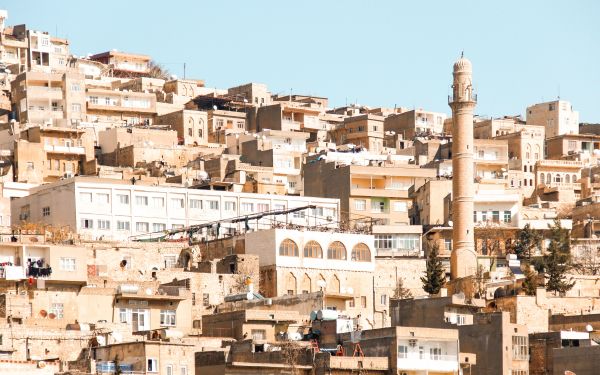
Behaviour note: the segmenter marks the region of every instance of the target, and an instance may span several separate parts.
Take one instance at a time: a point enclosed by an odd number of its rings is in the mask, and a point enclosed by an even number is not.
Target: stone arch
[[[292,240],[288,238],[285,238],[281,243],[279,247],[279,255],[282,256],[288,256],[297,257],[299,256],[299,252],[298,245]]]
[[[317,290],[321,291],[327,285],[325,277],[321,274],[319,274],[317,280]]]
[[[347,253],[346,248],[342,242],[338,241],[334,241],[328,246],[327,255],[327,259],[346,260],[347,258]]]
[[[570,176],[571,175],[567,174],[565,176],[565,181],[566,183],[570,183],[571,182],[570,180]]]
[[[364,262],[370,262],[371,260],[371,252],[369,248],[366,244],[362,243],[358,243],[353,247],[352,252],[351,258],[353,261]]]
[[[327,287],[327,292],[332,293],[340,293],[341,289],[341,283],[339,278],[335,273],[330,279],[330,280]]]
[[[306,243],[304,247],[304,257],[307,258],[322,258],[323,256],[322,249],[320,245],[317,241],[311,240]]]
[[[309,275],[305,273],[302,278],[301,287],[301,293],[311,293],[312,291],[312,280],[309,276]]]
[[[297,280],[293,273],[290,272],[285,275],[284,288],[285,294],[289,295],[293,295],[297,294]]]

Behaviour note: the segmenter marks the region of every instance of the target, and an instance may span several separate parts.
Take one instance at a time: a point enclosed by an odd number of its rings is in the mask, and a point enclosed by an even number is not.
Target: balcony
[[[382,197],[391,198],[409,198],[409,194],[408,189],[384,188],[355,187],[351,188],[351,195],[354,196]]]
[[[21,280],[26,278],[25,273],[25,269],[21,266],[14,266],[7,265],[3,266],[0,266],[0,279],[5,280]]]
[[[71,154],[84,155],[85,153],[85,148],[81,146],[72,146],[52,145],[44,145],[44,150],[50,153]]]
[[[551,182],[549,183],[544,183],[540,184],[546,194],[547,193],[554,192],[562,190],[567,190],[580,191],[581,189],[581,183],[571,183],[555,182]]]
[[[419,355],[419,353],[407,353],[406,358],[402,358],[399,356],[397,360],[397,366],[398,370],[417,370],[435,372],[451,372],[458,371],[459,366],[458,357],[457,355],[430,355],[426,353]]]
[[[35,86],[31,86],[27,88],[28,98],[38,98],[51,99],[62,100],[63,98],[62,89],[59,87],[53,87]]]
[[[563,160],[539,160],[537,163],[538,166],[543,167],[545,166],[550,167],[563,167],[576,168],[578,169],[583,167],[583,163],[581,161]]]
[[[422,256],[420,249],[415,249],[393,248],[376,248],[376,256],[383,257],[418,257]]]
[[[302,126],[302,123],[300,122],[286,119],[282,119],[281,126],[282,130],[291,130],[300,131]]]

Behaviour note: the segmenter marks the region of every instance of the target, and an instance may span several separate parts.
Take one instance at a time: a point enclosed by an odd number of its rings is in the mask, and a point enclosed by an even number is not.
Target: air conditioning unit
[[[409,346],[414,347],[416,346],[417,342],[417,340],[415,339],[409,339]]]

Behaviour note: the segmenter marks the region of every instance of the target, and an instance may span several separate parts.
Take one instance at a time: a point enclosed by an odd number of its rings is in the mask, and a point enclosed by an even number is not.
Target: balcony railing
[[[0,266],[0,279],[9,280],[18,280],[25,279],[25,271],[23,267],[21,266],[11,266],[8,265],[4,266]]]
[[[81,146],[72,146],[50,145],[44,145],[44,149],[46,152],[50,152],[68,154],[85,154],[85,148]]]

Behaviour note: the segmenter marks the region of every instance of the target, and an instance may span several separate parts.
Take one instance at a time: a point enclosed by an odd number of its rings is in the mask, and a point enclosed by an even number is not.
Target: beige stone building
[[[148,125],[152,124],[157,113],[156,104],[156,95],[151,93],[117,90],[97,86],[87,85],[85,91],[85,96],[86,116],[87,122],[113,125]]]
[[[371,221],[387,225],[410,224],[409,211],[413,203],[408,190],[413,186],[419,187],[429,179],[435,177],[435,170],[408,164],[401,165],[397,164],[391,165],[381,162],[381,166],[339,165],[335,162],[318,161],[304,165],[304,194],[314,196],[320,196],[340,199],[343,220],[350,222]]]
[[[36,72],[24,72],[17,76],[12,84],[12,99],[16,106],[17,119],[22,123],[45,124],[62,127],[74,127],[86,118],[85,93],[84,76],[76,72],[67,71],[62,73]]]
[[[63,178],[85,173],[85,162],[94,159],[93,143],[82,130],[71,128],[37,126],[26,129],[21,132],[20,137],[15,143],[14,149],[15,171],[15,178],[17,182],[39,183],[56,181]]]
[[[427,111],[420,109],[415,109],[385,117],[384,124],[385,131],[391,131],[401,135],[403,139],[412,139],[419,135],[441,135],[443,132],[443,124],[446,119],[446,114]]]
[[[208,113],[203,111],[189,110],[180,110],[165,115],[159,116],[156,118],[157,123],[170,125],[171,128],[177,132],[178,143],[184,145],[207,145],[209,137],[208,124]]]
[[[571,103],[561,99],[537,104],[527,107],[526,114],[526,120],[527,124],[540,125],[545,127],[546,138],[551,138],[565,134],[579,134],[579,112],[573,110]]]
[[[112,75],[116,77],[122,77],[129,78],[141,76],[147,73],[149,69],[149,64],[151,59],[150,56],[123,52],[113,50],[96,54],[89,57],[90,60],[97,61],[109,66],[112,71]]]

